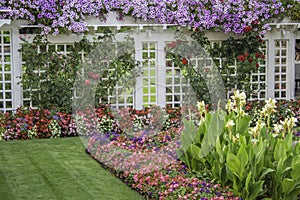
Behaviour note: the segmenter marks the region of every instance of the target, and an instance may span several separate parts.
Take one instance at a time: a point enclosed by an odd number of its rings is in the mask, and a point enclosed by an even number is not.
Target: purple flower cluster
[[[66,28],[74,32],[83,32],[87,29],[87,25],[84,21],[87,16],[94,16],[105,20],[105,14],[111,11],[117,11],[123,14],[143,19],[147,21],[153,20],[159,23],[168,23],[177,24],[183,26],[191,26],[200,30],[209,29],[221,30],[227,32],[233,32],[239,34],[244,32],[244,28],[252,25],[255,23],[265,24],[268,19],[284,11],[282,4],[279,0],[267,0],[263,1],[257,0],[250,0],[248,1],[240,0],[149,0],[58,0],[0,0],[0,9],[8,9],[13,11],[6,13],[1,13],[0,18],[26,19],[38,24],[44,28],[44,33],[47,34],[51,32],[57,34],[61,28]],[[256,29],[262,33],[270,27],[266,25]]]

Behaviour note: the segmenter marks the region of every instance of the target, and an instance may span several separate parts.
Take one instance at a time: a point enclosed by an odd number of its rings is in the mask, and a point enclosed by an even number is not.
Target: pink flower
[[[90,84],[90,80],[86,79],[88,80],[85,80],[85,85],[89,86]]]

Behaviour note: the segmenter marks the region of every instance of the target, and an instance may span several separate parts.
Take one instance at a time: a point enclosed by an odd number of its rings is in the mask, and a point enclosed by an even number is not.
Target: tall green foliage
[[[227,107],[227,112],[220,110],[205,114],[205,116],[201,121],[198,128],[190,121],[184,120],[184,130],[181,136],[181,146],[177,152],[180,159],[185,162],[191,171],[199,173],[207,174],[211,179],[232,187],[235,194],[250,200],[265,198],[278,199],[296,199],[300,191],[300,142],[293,142],[293,136],[292,129],[295,124],[295,120],[292,116],[278,124],[270,125],[270,115],[275,112],[275,101],[271,100],[266,101],[266,104],[261,111],[260,118],[254,127],[250,127],[251,117],[244,112],[243,107],[245,104],[245,93],[235,92],[235,96],[232,97],[233,101],[228,100]]]

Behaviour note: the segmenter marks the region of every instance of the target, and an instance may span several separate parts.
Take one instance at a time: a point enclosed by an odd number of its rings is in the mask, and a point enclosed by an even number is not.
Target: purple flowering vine
[[[0,18],[24,19],[39,25],[43,28],[45,34],[52,33],[58,34],[61,29],[67,29],[77,33],[83,32],[87,30],[87,25],[84,19],[93,16],[105,21],[106,14],[112,11],[116,11],[122,14],[143,19],[147,21],[153,20],[157,23],[169,23],[185,26],[189,26],[202,30],[213,29],[217,31],[232,32],[239,34],[244,33],[245,27],[251,27],[255,21],[262,25],[266,24],[269,19],[280,13],[284,12],[284,8],[279,0],[250,0],[248,1],[240,0],[148,0],[57,0],[0,0],[0,10],[10,10],[12,11],[0,13]],[[263,26],[257,26],[253,29],[262,33],[269,29],[268,25]]]

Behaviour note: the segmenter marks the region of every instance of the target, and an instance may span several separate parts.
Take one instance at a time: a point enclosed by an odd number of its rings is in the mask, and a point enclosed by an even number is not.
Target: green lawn
[[[0,200],[43,199],[49,200],[56,199],[73,199],[88,200],[92,199],[115,200],[127,199],[134,200],[143,199],[140,195],[127,186],[120,180],[101,167],[100,164],[88,156],[85,152],[85,147],[77,136],[76,138],[45,139],[37,140],[0,142]]]

